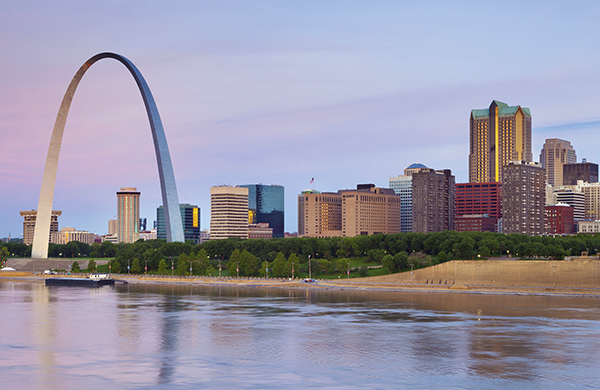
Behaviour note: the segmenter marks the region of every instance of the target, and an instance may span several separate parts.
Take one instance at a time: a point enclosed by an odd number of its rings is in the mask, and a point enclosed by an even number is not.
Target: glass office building
[[[401,233],[412,232],[412,176],[399,176],[397,177],[390,177],[389,182],[389,188],[393,189],[397,195],[401,196]]]
[[[200,243],[200,208],[196,205],[184,204],[180,204],[180,208],[185,240],[194,242],[196,244]],[[157,208],[157,239],[166,239],[166,231],[163,205]]]
[[[251,185],[241,185],[238,187],[248,188],[249,192],[248,197],[249,219],[249,223],[268,223],[269,227],[273,229],[273,238],[279,238],[284,237],[284,187],[280,185],[273,185],[253,184]]]

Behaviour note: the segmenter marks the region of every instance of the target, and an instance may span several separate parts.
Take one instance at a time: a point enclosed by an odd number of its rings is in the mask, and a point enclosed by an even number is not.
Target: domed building
[[[404,173],[405,175],[409,175],[422,168],[428,168],[428,167],[421,163],[414,163],[408,166],[404,169]]]

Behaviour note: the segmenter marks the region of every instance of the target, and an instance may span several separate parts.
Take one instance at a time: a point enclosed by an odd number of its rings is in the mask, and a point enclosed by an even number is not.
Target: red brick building
[[[502,183],[496,182],[488,182],[486,183],[458,183],[456,186],[456,207],[455,211],[456,231],[496,231],[497,220],[502,217]],[[479,218],[479,222],[477,222],[472,218]],[[466,219],[460,217],[470,216]],[[479,228],[484,230],[473,230]],[[462,222],[457,221],[460,218]]]
[[[495,231],[496,227],[497,219],[489,217],[489,215],[485,214],[472,214],[468,215],[459,216],[455,217],[455,230],[460,232],[461,231],[477,231],[481,232],[488,231]]]
[[[574,208],[566,204],[559,204],[557,205],[549,205],[545,206],[545,234],[574,234]]]
[[[268,239],[273,238],[273,229],[269,227],[269,223],[258,223],[254,224],[248,224],[248,239]]]

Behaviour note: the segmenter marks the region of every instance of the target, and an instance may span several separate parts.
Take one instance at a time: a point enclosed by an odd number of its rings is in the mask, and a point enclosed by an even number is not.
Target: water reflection
[[[6,388],[82,388],[133,387],[288,388],[434,388],[507,388],[548,386],[554,388],[578,388],[595,385],[599,378],[595,368],[600,354],[600,312],[597,299],[570,297],[502,296],[476,294],[400,293],[365,291],[331,291],[311,289],[288,290],[167,285],[131,285],[100,289],[70,288],[48,288],[38,283],[0,281],[0,302],[3,312],[0,337],[0,368]]]

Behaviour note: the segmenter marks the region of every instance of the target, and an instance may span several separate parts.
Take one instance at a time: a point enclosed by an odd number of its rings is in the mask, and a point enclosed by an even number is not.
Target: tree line
[[[235,239],[215,240],[196,245],[190,242],[178,242],[168,243],[163,240],[138,241],[130,244],[96,243],[91,245],[75,242],[62,245],[50,243],[49,256],[71,258],[113,258],[110,263],[112,272],[131,272],[140,273],[146,270],[165,273],[189,274],[191,265],[193,274],[213,273],[220,268],[228,271],[230,275],[251,276],[255,275],[290,276],[293,267],[294,274],[307,273],[309,269],[316,274],[328,274],[336,272],[347,272],[350,266],[358,260],[369,263],[381,265],[388,273],[415,269],[455,259],[484,259],[494,256],[510,256],[516,258],[560,259],[586,251],[591,255],[597,254],[600,249],[600,235],[546,236],[528,236],[520,234],[501,234],[489,232],[464,232],[445,231],[430,233],[406,233],[350,237],[312,238]],[[31,246],[15,243],[1,243],[0,248],[5,247],[11,257],[30,257]]]

